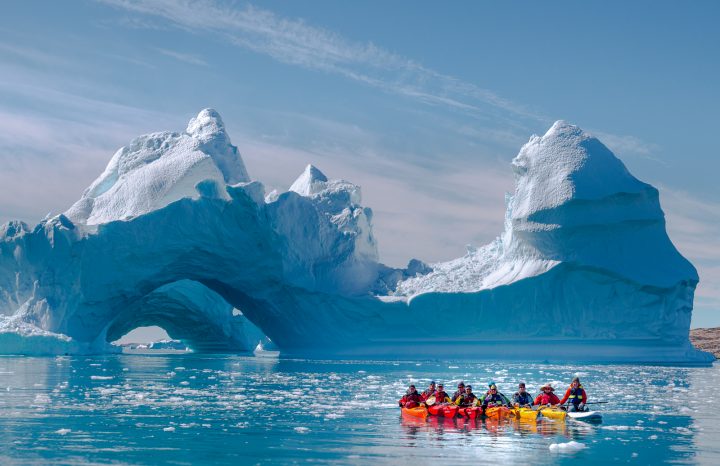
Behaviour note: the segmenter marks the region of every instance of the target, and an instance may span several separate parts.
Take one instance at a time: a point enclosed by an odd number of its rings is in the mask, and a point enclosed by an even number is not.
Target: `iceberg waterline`
[[[691,347],[688,338],[697,271],[675,248],[667,235],[657,189],[635,178],[601,142],[574,126],[557,121],[543,137],[533,136],[512,162],[517,188],[508,198],[504,232],[494,242],[453,261],[429,265],[415,259],[403,270],[380,264],[372,228],[372,210],[361,205],[361,188],[345,180],[331,180],[310,164],[287,192],[266,194],[262,184],[251,179],[217,112],[206,108],[180,133],[155,133],[138,138],[116,153],[103,173],[66,213],[45,220],[32,229],[22,222],[8,222],[0,230],[0,353],[102,352],[112,349],[108,343],[139,326],[159,325],[198,351],[251,351],[265,333],[284,354],[344,357],[472,357],[564,360],[705,363],[713,358]]]

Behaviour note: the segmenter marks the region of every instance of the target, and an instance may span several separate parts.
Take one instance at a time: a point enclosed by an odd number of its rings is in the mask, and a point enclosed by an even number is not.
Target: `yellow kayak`
[[[537,419],[540,413],[540,410],[534,410],[531,408],[525,407],[517,408],[517,407],[512,409],[514,416],[518,419],[525,421],[533,421]]]
[[[544,407],[539,409],[543,417],[556,420],[565,420],[567,416],[567,412],[563,410],[556,408],[552,408]]]

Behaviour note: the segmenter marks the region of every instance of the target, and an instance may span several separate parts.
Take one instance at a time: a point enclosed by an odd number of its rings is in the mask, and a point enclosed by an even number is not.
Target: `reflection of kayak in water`
[[[465,417],[471,419],[475,419],[480,416],[482,412],[482,408],[478,407],[466,407],[464,408],[459,408],[457,411],[460,416]]]
[[[442,404],[437,404],[429,406],[427,409],[429,414],[436,416],[440,416],[448,418],[454,418],[458,412],[458,408],[456,405]]]
[[[426,418],[428,415],[428,410],[424,407],[404,408],[403,406],[402,410],[402,414],[414,417],[421,418]]]
[[[574,420],[588,422],[593,422],[597,423],[602,422],[602,416],[599,412],[595,411],[586,411],[582,412],[568,412],[567,415],[570,418]]]

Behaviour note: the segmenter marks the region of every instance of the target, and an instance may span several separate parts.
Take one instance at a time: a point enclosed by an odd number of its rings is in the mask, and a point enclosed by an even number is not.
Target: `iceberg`
[[[514,193],[506,197],[505,231],[491,244],[469,250],[463,258],[430,265],[414,258],[403,270],[380,264],[372,224],[372,209],[363,206],[360,187],[346,180],[331,180],[310,164],[286,192],[266,193],[263,184],[251,179],[217,112],[207,108],[192,119],[184,132],[153,133],[136,139],[115,154],[105,170],[66,212],[46,219],[33,228],[15,220],[0,227],[0,353],[79,353],[117,351],[110,343],[139,326],[158,325],[195,351],[251,352],[270,344],[284,354],[313,357],[448,358],[516,359],[528,361],[566,361],[707,364],[713,357],[692,347],[688,339],[697,271],[669,241],[657,189],[633,177],[620,160],[596,138],[565,122],[556,122],[544,136],[533,136],[511,163],[517,181]]]

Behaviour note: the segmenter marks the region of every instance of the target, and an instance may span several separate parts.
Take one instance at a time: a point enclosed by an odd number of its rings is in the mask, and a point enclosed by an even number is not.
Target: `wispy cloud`
[[[662,148],[654,143],[644,141],[637,137],[629,135],[619,135],[598,131],[593,131],[593,134],[597,137],[614,152],[622,157],[624,155],[632,155],[637,156],[663,164],[666,162],[653,156]]]
[[[178,52],[161,48],[154,48],[154,50],[162,54],[175,59],[192,65],[201,66],[208,66],[208,63],[195,55]]]
[[[201,32],[220,35],[225,40],[239,47],[269,56],[280,62],[336,74],[388,92],[412,98],[427,104],[452,108],[480,118],[527,118],[536,122],[548,119],[489,90],[430,69],[413,60],[390,52],[372,43],[353,42],[329,30],[309,25],[302,20],[282,18],[270,11],[251,6],[240,9],[226,7],[211,0],[158,0],[97,0],[127,11],[162,18],[178,28],[196,33]]]

